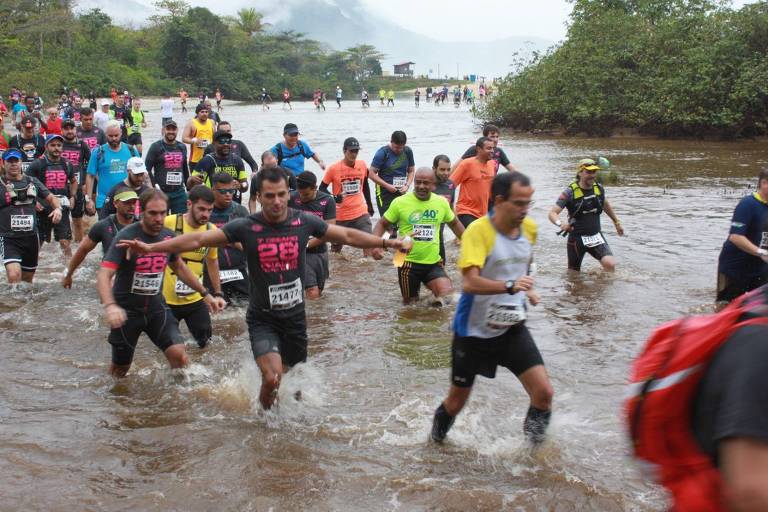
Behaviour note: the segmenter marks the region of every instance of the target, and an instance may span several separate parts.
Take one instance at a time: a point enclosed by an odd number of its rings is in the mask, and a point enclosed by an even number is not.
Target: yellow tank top
[[[163,295],[168,305],[184,305],[193,303],[202,299],[201,295],[190,288],[177,277],[170,267],[166,266],[164,273],[163,285]],[[206,256],[216,260],[218,256],[217,248],[204,247],[194,251],[188,251],[180,254],[181,258],[202,283]],[[165,227],[179,234],[184,234],[205,231],[216,228],[213,224],[204,225],[194,229],[183,218],[183,214],[178,215],[174,214],[165,217]]]
[[[201,123],[196,117],[193,121],[196,131],[195,137],[198,139],[197,143],[191,145],[191,154],[190,163],[196,163],[203,157],[205,148],[213,142],[214,124],[211,119],[206,120],[205,124]]]

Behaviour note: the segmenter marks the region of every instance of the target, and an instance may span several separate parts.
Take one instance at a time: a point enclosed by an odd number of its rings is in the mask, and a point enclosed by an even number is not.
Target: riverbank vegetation
[[[497,92],[481,110],[481,116],[490,121],[523,131],[558,130],[570,134],[609,135],[618,129],[631,128],[641,133],[667,137],[752,137],[768,134],[768,1],[756,2],[734,11],[726,1],[690,0],[575,0],[565,41],[547,52],[535,55],[531,61],[516,63],[517,68],[498,85]]]
[[[202,90],[210,94],[219,86],[229,99],[251,100],[257,98],[263,86],[276,100],[284,87],[288,87],[295,97],[310,97],[315,88],[321,88],[331,95],[337,84],[341,85],[347,98],[356,97],[363,86],[373,95],[380,88],[403,90],[413,88],[413,81],[381,76],[381,60],[384,56],[374,46],[362,45],[338,51],[293,31],[273,32],[263,23],[261,14],[252,8],[241,9],[236,17],[221,17],[204,8],[191,6],[181,0],[163,0],[155,3],[161,13],[152,17],[147,25],[137,28],[98,9],[76,14],[76,2],[69,0],[11,0],[0,3],[0,19],[4,19],[4,27],[0,34],[0,52],[3,56],[3,71],[0,75],[0,90],[4,93],[14,86],[49,97],[66,86],[75,87],[83,94],[93,91],[102,97],[113,87],[140,95],[176,94],[182,86],[193,96]]]

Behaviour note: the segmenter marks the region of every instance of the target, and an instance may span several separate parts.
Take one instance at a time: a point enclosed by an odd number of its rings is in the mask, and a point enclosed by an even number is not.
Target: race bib
[[[11,231],[32,231],[34,224],[34,215],[11,215]]]
[[[397,188],[401,188],[405,186],[407,182],[407,177],[395,177],[394,176],[392,185]]]
[[[197,292],[191,288],[180,279],[177,277],[176,282],[174,287],[174,291],[177,296],[182,297],[189,296]]]
[[[229,269],[227,270],[219,270],[220,280],[221,283],[226,283],[240,280],[245,279],[241,271],[237,269]]]
[[[499,304],[493,303],[488,306],[486,321],[488,328],[497,329],[507,328],[523,322],[526,318],[526,312],[522,304]]]
[[[21,165],[22,172],[26,174],[27,170],[31,163],[32,162],[22,162]]]
[[[206,148],[209,144],[209,141],[205,139],[199,139],[196,143],[196,147],[202,149]]]
[[[158,294],[162,283],[162,273],[140,273],[134,273],[132,285],[131,289],[131,293],[139,295],[154,295]]]
[[[431,224],[417,224],[413,226],[413,232],[412,237],[414,241],[421,241],[430,242],[434,240],[435,234],[435,225]]]
[[[182,184],[182,172],[168,172],[166,175],[166,184],[170,186],[178,186]]]
[[[342,193],[345,195],[354,195],[360,192],[360,180],[351,180],[349,181],[342,181]]]
[[[70,206],[70,202],[68,197],[64,196],[56,196],[59,200],[60,204],[62,208],[69,208]]]
[[[763,249],[768,249],[768,232],[762,232],[761,239],[761,243],[760,241],[759,247]]]
[[[270,308],[274,310],[280,310],[289,309],[303,302],[301,278],[297,279],[289,283],[270,285],[268,289],[269,294]]]
[[[595,247],[604,244],[605,242],[600,232],[596,234],[589,236],[582,236],[582,242],[585,247]]]
[[[118,122],[121,127],[123,127],[125,123],[125,120],[121,118],[117,119]]]

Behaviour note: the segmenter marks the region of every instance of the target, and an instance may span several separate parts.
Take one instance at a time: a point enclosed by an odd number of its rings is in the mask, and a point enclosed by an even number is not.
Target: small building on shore
[[[405,77],[411,77],[414,75],[414,71],[413,66],[416,64],[413,62],[402,62],[404,63],[394,64],[394,70],[393,74],[396,76]]]

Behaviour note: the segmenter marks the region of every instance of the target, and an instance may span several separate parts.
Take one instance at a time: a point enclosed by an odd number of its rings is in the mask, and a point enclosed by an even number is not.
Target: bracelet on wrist
[[[212,295],[213,297],[220,298],[225,298],[223,293],[221,292],[213,292]]]

